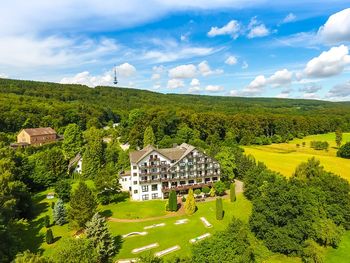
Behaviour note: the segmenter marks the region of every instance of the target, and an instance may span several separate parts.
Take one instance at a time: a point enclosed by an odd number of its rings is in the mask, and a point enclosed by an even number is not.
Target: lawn
[[[328,248],[326,253],[325,262],[330,263],[346,263],[350,262],[350,255],[349,250],[350,252],[350,231],[347,231],[344,235],[340,244],[338,248],[336,249],[332,248]]]
[[[151,250],[152,253],[177,245],[180,245],[181,249],[164,257],[173,257],[174,255],[189,256],[191,252],[191,247],[189,240],[206,233],[214,233],[215,231],[225,229],[234,216],[246,222],[247,222],[251,211],[251,203],[241,194],[237,196],[237,201],[234,203],[230,203],[229,200],[224,200],[224,205],[225,215],[222,221],[215,220],[215,202],[213,201],[198,203],[197,205],[198,209],[194,215],[190,216],[185,215],[144,222],[121,223],[119,222],[108,222],[110,229],[114,235],[121,235],[136,231],[146,231],[149,233],[145,236],[137,236],[125,238],[117,258],[133,258],[143,254],[147,254],[151,252],[145,252],[135,255],[131,253],[132,249],[141,247],[153,243],[159,243],[159,247]],[[211,228],[206,228],[199,218],[203,216],[214,226]],[[165,226],[146,230],[143,227],[160,223],[165,223]],[[177,220],[186,218],[189,219],[188,223],[180,225],[176,225],[174,224]]]
[[[264,162],[270,169],[277,171],[286,176],[291,176],[297,166],[302,162],[306,161],[313,156],[320,160],[325,169],[341,176],[350,181],[350,160],[336,157],[335,133],[329,133],[327,134],[308,136],[302,139],[295,139],[288,143],[275,144],[262,146],[248,146],[244,147],[245,152],[254,156],[256,160]],[[323,150],[319,151],[310,148],[310,141],[314,140],[321,141],[327,141],[330,146],[328,151]],[[343,143],[350,141],[350,133],[343,133]],[[302,142],[306,143],[305,147],[302,146]],[[298,143],[300,146],[296,147]]]

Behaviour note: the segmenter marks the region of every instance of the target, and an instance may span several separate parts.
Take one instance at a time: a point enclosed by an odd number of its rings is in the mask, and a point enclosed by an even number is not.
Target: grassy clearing
[[[325,262],[330,263],[346,263],[350,262],[350,252],[349,254],[350,248],[350,231],[347,231],[343,237],[341,242],[338,248],[336,249],[332,248],[328,248],[326,253]]]
[[[131,253],[132,249],[141,247],[153,243],[159,243],[159,247],[150,251],[153,253],[176,245],[180,245],[181,249],[166,256],[167,258],[172,257],[175,255],[190,256],[191,250],[191,246],[189,240],[208,232],[213,233],[216,231],[225,229],[234,216],[247,222],[251,211],[251,205],[249,201],[245,199],[243,195],[238,195],[236,203],[230,203],[229,200],[224,200],[224,205],[225,215],[223,220],[219,221],[215,219],[215,202],[213,201],[200,203],[197,204],[198,209],[194,215],[190,216],[180,216],[157,220],[135,223],[130,223],[108,222],[110,229],[114,235],[122,235],[131,232],[138,231],[142,232],[144,227],[152,224],[165,223],[165,226],[146,230],[149,235],[130,237],[125,239],[117,258],[132,258],[144,254],[146,255],[151,252],[145,252],[135,255]],[[200,219],[203,215],[213,226],[212,228],[205,228]],[[188,223],[180,225],[173,225],[177,220],[187,218],[189,219]]]
[[[335,133],[329,133],[327,134],[308,136],[302,139],[295,139],[289,143],[275,144],[263,146],[248,146],[244,147],[246,153],[254,156],[256,160],[264,162],[269,168],[278,172],[286,176],[291,176],[295,169],[300,163],[305,161],[312,157],[315,157],[320,160],[325,169],[341,176],[350,181],[350,161],[342,158],[336,157],[336,152],[337,150],[335,140]],[[310,148],[310,142],[314,140],[319,141],[326,141],[329,143],[330,147],[328,151],[323,150],[319,151]],[[350,141],[350,133],[343,133],[343,142]],[[305,147],[301,147],[303,142],[306,143]],[[300,146],[296,147],[298,143]]]

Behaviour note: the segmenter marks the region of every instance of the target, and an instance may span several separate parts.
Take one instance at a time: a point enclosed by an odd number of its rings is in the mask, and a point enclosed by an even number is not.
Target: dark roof
[[[133,163],[137,163],[140,161],[147,155],[153,151],[155,151],[160,154],[169,159],[169,160],[173,160],[177,161],[181,159],[194,149],[195,149],[195,147],[191,145],[184,143],[179,146],[172,148],[157,149],[151,145],[146,146],[145,148],[139,151],[136,151],[130,152],[130,161]]]
[[[23,129],[28,135],[32,136],[47,135],[51,135],[56,134],[56,131],[50,127],[45,127],[47,128],[33,128]]]

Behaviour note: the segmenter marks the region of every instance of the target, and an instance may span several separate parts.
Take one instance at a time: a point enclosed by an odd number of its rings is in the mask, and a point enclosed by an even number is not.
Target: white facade
[[[220,180],[220,168],[217,162],[192,146],[187,144],[183,144],[175,148],[165,149],[156,149],[151,146],[149,146],[140,151],[130,153],[131,169],[130,175],[125,176],[121,175],[120,182],[124,191],[130,191],[132,199],[142,201],[156,199],[162,199],[167,197],[170,190],[174,190],[178,192],[184,192],[191,188],[201,188],[204,186],[211,186],[213,182]],[[126,179],[127,176],[130,180]]]

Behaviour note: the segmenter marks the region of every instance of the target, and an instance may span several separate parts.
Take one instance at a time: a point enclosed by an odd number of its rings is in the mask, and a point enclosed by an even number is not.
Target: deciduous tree
[[[145,129],[144,133],[143,142],[143,146],[146,147],[148,145],[154,145],[155,143],[155,136],[153,130],[151,126],[149,126]]]

